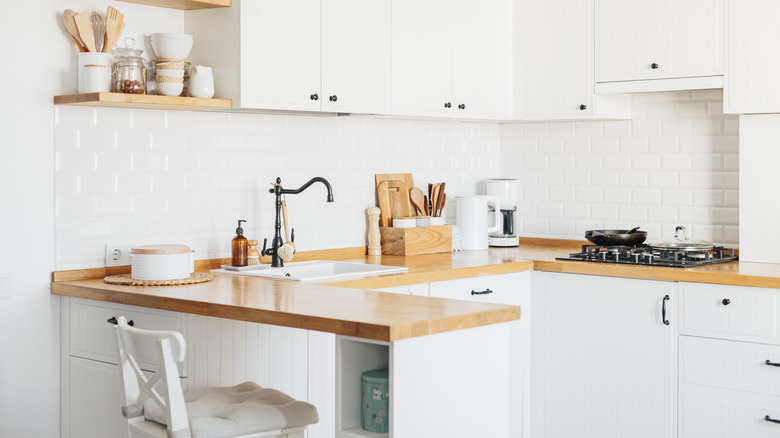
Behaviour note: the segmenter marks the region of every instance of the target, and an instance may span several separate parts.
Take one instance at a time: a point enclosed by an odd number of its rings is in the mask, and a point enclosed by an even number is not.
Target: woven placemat
[[[147,280],[136,280],[131,278],[131,274],[124,274],[108,276],[104,278],[104,282],[109,284],[143,286],[158,286],[181,285],[201,283],[208,282],[213,280],[213,275],[206,273],[193,273],[189,278],[174,280],[155,281]]]

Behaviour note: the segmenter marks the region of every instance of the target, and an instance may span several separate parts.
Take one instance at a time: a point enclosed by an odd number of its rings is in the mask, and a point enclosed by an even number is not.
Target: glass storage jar
[[[128,37],[125,41],[126,48],[118,47],[112,50],[114,57],[114,61],[112,75],[112,91],[116,92],[132,94],[145,94],[146,88],[146,72],[147,64],[145,59],[141,55],[144,49],[136,49],[132,47],[134,43],[134,39]]]

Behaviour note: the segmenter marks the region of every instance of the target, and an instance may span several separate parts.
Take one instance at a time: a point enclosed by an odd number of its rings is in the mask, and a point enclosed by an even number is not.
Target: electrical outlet
[[[106,244],[105,251],[105,263],[107,268],[108,267],[130,265],[131,261],[130,255],[133,245]]]

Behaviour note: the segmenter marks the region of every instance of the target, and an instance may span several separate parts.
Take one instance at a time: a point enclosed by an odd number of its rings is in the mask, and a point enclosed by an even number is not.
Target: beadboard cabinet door
[[[345,113],[380,114],[390,114],[391,103],[391,0],[322,0],[322,103],[322,111]]]
[[[523,120],[547,120],[604,118],[619,119],[630,118],[631,98],[626,95],[616,95],[598,96],[594,94],[594,48],[592,36],[594,31],[593,16],[594,0],[524,0],[522,12],[522,50],[523,80],[521,84],[520,113],[519,118]]]
[[[775,0],[731,0],[728,4],[727,23],[727,42],[726,81],[724,87],[724,112],[734,114],[780,113],[780,60],[777,55],[780,51],[780,4]]]
[[[723,75],[724,0],[595,0],[596,38],[596,82],[675,78]],[[731,3],[740,4],[742,0]]]
[[[451,23],[453,6],[451,0],[392,0],[392,115],[449,117],[452,112],[452,28]]]
[[[531,321],[531,436],[535,438],[562,438],[575,436],[581,438],[623,437],[642,438],[668,438],[676,436],[677,345],[675,327],[676,283],[542,272],[539,278],[539,284],[532,288],[531,299],[533,314]],[[663,306],[665,302],[668,325],[664,324]]]
[[[485,0],[478,2],[467,0],[392,0],[392,115],[446,117],[498,120],[506,118],[508,103],[509,59],[509,28],[511,20],[508,11],[508,0]]]
[[[240,41],[241,52],[240,61],[241,107],[289,110],[320,111],[321,67],[321,0],[290,0],[280,1],[260,0],[240,1],[241,36]],[[236,32],[231,29],[221,29],[220,32]]]

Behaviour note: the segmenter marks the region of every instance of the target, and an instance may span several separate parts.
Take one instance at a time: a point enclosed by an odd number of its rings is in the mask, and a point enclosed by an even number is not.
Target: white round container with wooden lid
[[[131,277],[135,280],[146,280],[153,281],[176,280],[188,278],[194,271],[194,253],[188,246],[167,244],[141,246],[131,249]]]

